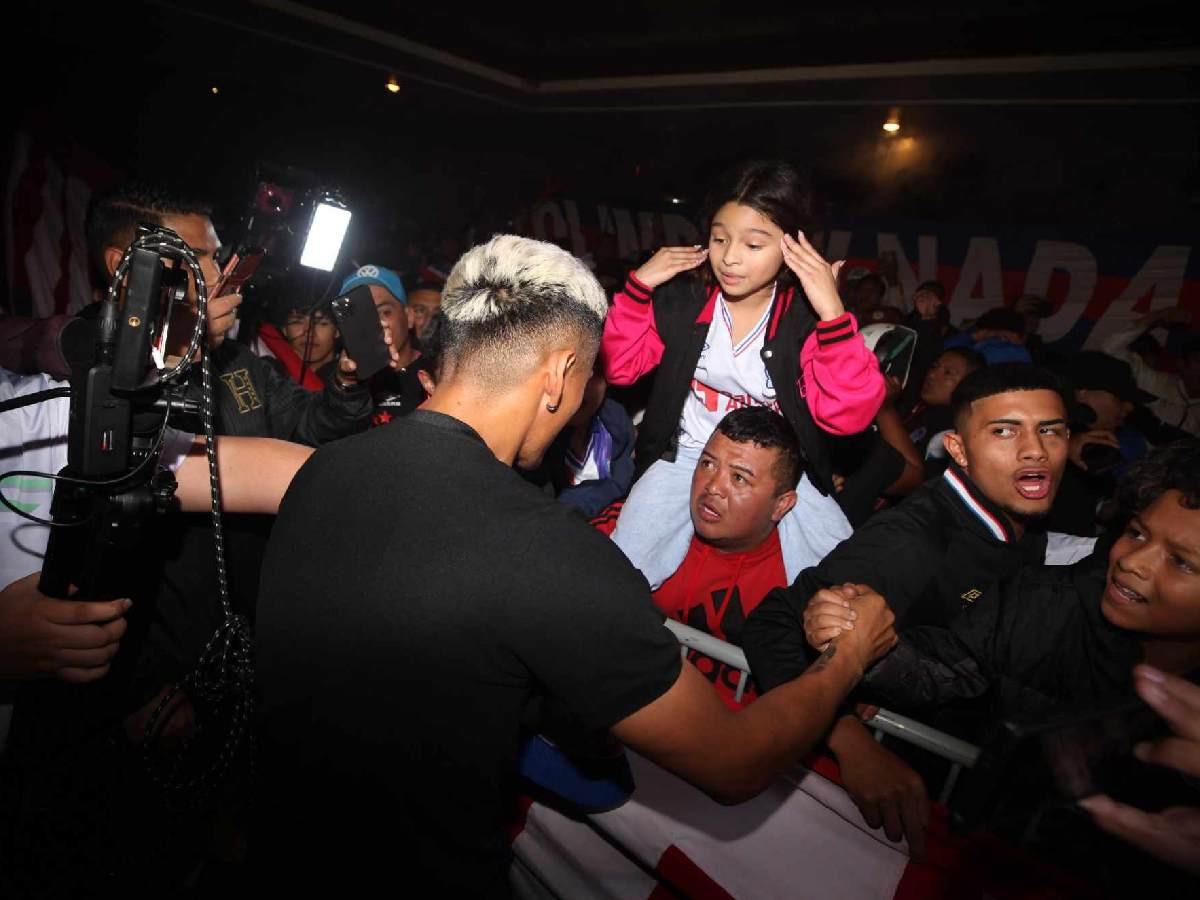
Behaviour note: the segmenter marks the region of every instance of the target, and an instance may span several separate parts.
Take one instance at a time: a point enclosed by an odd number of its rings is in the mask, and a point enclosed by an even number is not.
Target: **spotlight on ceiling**
[[[396,77],[393,75],[388,78],[385,86],[388,91],[393,94],[397,93],[402,89]]]
[[[882,127],[884,131],[890,135],[894,135],[900,131],[900,111],[898,107],[894,107],[889,110],[888,117]]]

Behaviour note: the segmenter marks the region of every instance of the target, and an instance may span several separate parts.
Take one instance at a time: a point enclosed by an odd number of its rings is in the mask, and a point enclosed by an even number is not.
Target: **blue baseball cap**
[[[344,294],[355,287],[365,284],[376,284],[385,288],[401,303],[407,305],[407,295],[402,282],[398,274],[391,269],[369,264],[361,267],[343,282],[339,293]]]

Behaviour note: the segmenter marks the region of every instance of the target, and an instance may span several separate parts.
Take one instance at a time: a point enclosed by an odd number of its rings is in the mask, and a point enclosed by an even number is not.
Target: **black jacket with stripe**
[[[897,630],[920,625],[949,626],[965,608],[990,602],[998,579],[1015,573],[1022,565],[1045,561],[1046,535],[1027,531],[1019,540],[1001,510],[983,495],[962,470],[952,465],[942,477],[927,482],[897,506],[876,514],[817,565],[803,571],[790,587],[773,590],[750,616],[744,631],[743,645],[756,680],[766,690],[799,676],[816,656],[804,638],[803,613],[812,595],[820,589],[848,582],[866,584],[885,597],[896,618]]]

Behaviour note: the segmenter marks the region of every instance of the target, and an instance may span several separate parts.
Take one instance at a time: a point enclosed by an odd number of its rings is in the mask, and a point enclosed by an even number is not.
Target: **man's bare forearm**
[[[846,696],[860,680],[862,671],[859,663],[848,652],[840,652],[835,641],[822,654],[801,676],[763,695],[750,707],[731,717],[729,733],[716,743],[721,749],[721,767],[725,773],[740,776],[731,787],[732,802],[748,799],[765,789],[772,779],[806,753],[826,735]]]

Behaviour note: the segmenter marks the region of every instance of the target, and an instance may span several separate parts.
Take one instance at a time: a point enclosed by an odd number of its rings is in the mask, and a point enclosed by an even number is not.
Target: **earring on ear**
[[[550,413],[556,413],[559,408],[559,404],[554,404],[546,403],[546,410]]]

